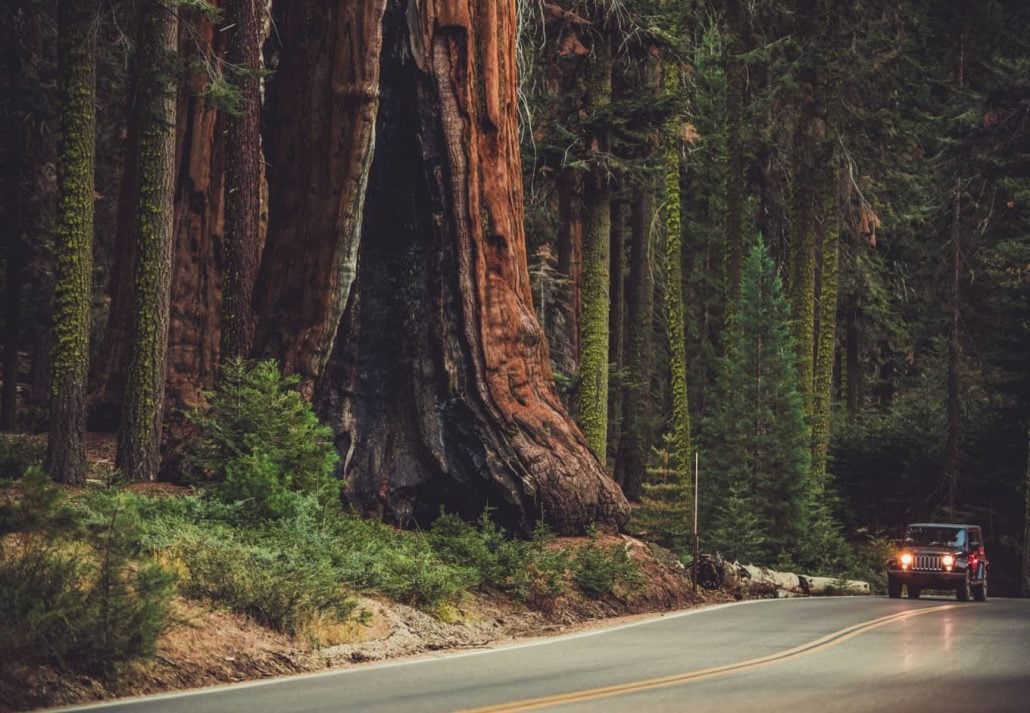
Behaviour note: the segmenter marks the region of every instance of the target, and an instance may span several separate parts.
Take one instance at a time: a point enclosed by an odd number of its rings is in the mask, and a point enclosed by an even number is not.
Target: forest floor
[[[493,647],[515,639],[558,635],[598,627],[655,613],[708,605],[733,600],[731,593],[699,589],[696,596],[681,566],[668,553],[628,536],[602,536],[607,544],[621,541],[646,576],[641,585],[628,595],[590,599],[577,592],[560,597],[534,609],[501,593],[471,593],[458,606],[432,614],[388,600],[363,597],[358,602],[365,614],[360,621],[330,625],[318,632],[322,645],[274,632],[241,615],[178,598],[175,603],[175,623],[159,640],[156,655],[148,661],[131,663],[104,681],[84,676],[72,677],[44,666],[13,673],[21,685],[0,703],[0,711],[93,702],[104,699],[218,685],[413,656],[431,652]],[[560,538],[561,547],[580,547],[586,538]]]

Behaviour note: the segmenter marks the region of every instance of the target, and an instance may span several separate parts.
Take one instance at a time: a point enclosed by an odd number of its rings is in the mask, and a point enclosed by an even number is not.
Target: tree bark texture
[[[136,233],[137,239],[131,349],[126,375],[124,411],[118,438],[117,464],[127,478],[146,481],[156,480],[159,464],[165,388],[165,374],[172,273],[174,208],[176,99],[170,59],[175,55],[178,24],[177,10],[157,3],[143,12],[139,46],[142,69],[139,159],[139,195]]]
[[[207,72],[202,70],[191,75],[178,88],[175,121],[175,146],[173,256],[166,364],[165,408],[163,434],[165,452],[175,451],[189,429],[183,417],[184,411],[201,403],[203,390],[211,389],[216,382],[221,338],[222,271],[225,199],[224,112],[205,95],[210,80]],[[224,33],[217,31],[208,17],[199,11],[182,9],[179,26],[178,49],[180,57],[216,63],[224,54]]]
[[[673,407],[671,429],[673,440],[674,465],[680,482],[691,482],[691,462],[692,454],[691,433],[687,378],[685,312],[683,284],[680,167],[681,152],[678,145],[674,144],[666,150],[664,169],[666,246],[665,264],[666,268],[666,305],[671,387]],[[665,80],[666,91],[671,93],[680,89],[679,72],[676,67],[669,67]]]
[[[609,465],[609,472],[614,472],[614,464],[621,438],[624,394],[625,390],[622,375],[625,364],[626,304],[625,296],[626,282],[626,242],[628,205],[624,198],[619,197],[611,202],[611,244],[609,274],[610,281],[609,344],[610,363],[615,366],[616,378],[609,378],[608,411],[608,427],[606,461]]]
[[[269,222],[267,240],[255,290],[257,319],[255,350],[259,355],[280,357],[285,373],[301,375],[303,391],[309,394],[331,351],[355,275],[368,173],[374,151],[384,0],[357,3],[340,0],[319,0],[312,2],[283,2],[275,6],[277,32],[282,41],[281,62],[268,86],[266,153],[269,166]]]
[[[473,518],[489,505],[500,524],[527,533],[540,516],[560,532],[576,531],[591,523],[618,525],[625,522],[628,504],[561,405],[553,384],[546,343],[532,308],[525,242],[516,107],[515,2],[479,3],[468,0],[388,0],[385,14],[370,6],[357,18],[367,33],[383,37],[381,55],[366,44],[356,61],[364,67],[372,59],[380,76],[375,152],[365,199],[358,275],[330,362],[316,390],[317,405],[336,431],[347,497],[362,510],[401,524],[428,523],[444,508]],[[350,134],[364,133],[363,117],[355,117]]]
[[[224,226],[223,188],[224,158],[219,108],[204,95],[210,77],[203,69],[190,75],[179,89],[175,121],[176,131],[173,272],[166,371],[166,424],[162,435],[180,437],[183,426],[182,411],[200,402],[202,390],[212,388],[216,379],[220,339],[221,266],[219,258]],[[110,289],[111,299],[107,328],[91,374],[91,421],[96,429],[107,430],[118,429],[121,418],[127,365],[131,344],[138,241],[136,232],[139,201],[139,149],[143,77],[137,68],[129,103],[125,161],[118,203],[118,231],[116,257]],[[178,46],[180,56],[191,61],[216,61],[222,54],[222,36],[204,13],[185,9],[181,11]]]
[[[580,360],[577,419],[593,452],[604,462],[607,447],[609,372],[609,342],[611,219],[611,188],[605,163],[609,143],[602,128],[593,135],[585,137],[592,153],[591,170],[584,179],[583,206],[584,222],[582,316],[580,327]],[[612,60],[607,38],[599,37],[593,43],[590,55],[585,61],[584,91],[589,112],[603,111],[610,102],[612,90]]]
[[[831,434],[833,379],[836,347],[838,292],[838,274],[840,247],[838,192],[833,185],[824,195],[821,229],[821,241],[819,271],[819,294],[817,308],[817,336],[813,380],[813,414],[811,423],[812,439],[812,471],[813,483],[819,492],[824,491],[827,472],[827,459]]]
[[[51,361],[50,425],[45,469],[59,482],[79,485],[85,481],[86,468],[84,444],[86,384],[88,372],[91,298],[92,294],[94,190],[97,7],[95,1],[61,0],[58,5],[58,54],[60,105],[59,115],[58,200],[55,246],[54,344]]]
[[[262,67],[258,21],[257,0],[226,0],[226,61],[234,68],[236,89],[243,96],[239,114],[227,117],[225,172],[225,231],[223,244],[221,358],[248,356],[252,347],[255,323],[252,301],[262,245],[260,217],[263,178],[260,127],[261,98],[259,73]]]

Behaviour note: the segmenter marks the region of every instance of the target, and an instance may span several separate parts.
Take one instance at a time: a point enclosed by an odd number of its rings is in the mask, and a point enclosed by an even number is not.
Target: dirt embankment
[[[644,573],[643,584],[631,591],[594,600],[574,593],[528,607],[499,593],[472,594],[459,606],[434,615],[387,600],[362,598],[363,621],[344,625],[328,624],[318,633],[325,646],[271,632],[242,616],[180,600],[177,604],[177,623],[161,638],[155,659],[128,666],[105,682],[83,677],[69,677],[47,668],[9,672],[18,684],[0,682],[0,711],[89,702],[101,699],[215,685],[417,655],[428,652],[495,646],[516,638],[555,635],[611,623],[611,619],[686,608],[733,599],[729,594],[699,590],[696,597],[682,567],[670,554],[627,536],[603,536],[601,545],[620,541]],[[561,539],[561,546],[582,545],[583,539]]]

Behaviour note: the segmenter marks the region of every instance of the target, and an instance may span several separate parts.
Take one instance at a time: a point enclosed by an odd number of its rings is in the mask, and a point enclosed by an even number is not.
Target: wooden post
[[[696,596],[697,590],[697,575],[699,551],[699,539],[698,516],[699,508],[698,504],[699,488],[699,452],[695,450],[694,498],[693,499],[694,510],[693,523],[693,546],[692,571],[693,591]]]
[[[1023,555],[1020,592],[1021,597],[1027,597],[1030,586],[1027,579],[1030,579],[1030,427],[1028,427],[1027,434],[1027,460],[1024,487],[1025,491],[1024,525],[1023,544]]]

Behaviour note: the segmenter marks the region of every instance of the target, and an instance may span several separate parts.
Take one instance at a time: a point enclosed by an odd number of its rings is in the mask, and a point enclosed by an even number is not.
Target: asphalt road
[[[917,600],[857,597],[758,601],[675,614],[626,626],[502,648],[342,670],[75,709],[127,713],[391,712],[559,710],[565,713],[679,711],[714,712],[899,711],[906,713],[949,711],[1030,712],[1030,600],[993,599],[985,603],[958,603],[946,597]]]

